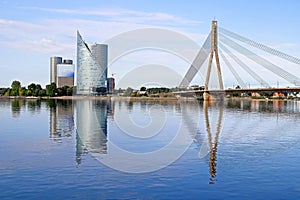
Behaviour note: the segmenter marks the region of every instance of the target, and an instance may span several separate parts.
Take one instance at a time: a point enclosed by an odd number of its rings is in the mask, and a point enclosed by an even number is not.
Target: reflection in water
[[[107,154],[107,118],[108,112],[113,114],[113,109],[109,109],[111,108],[110,102],[106,101],[96,101],[84,100],[80,100],[75,102],[76,108],[76,120],[77,134],[76,138],[77,142],[76,147],[76,160],[79,165],[81,163],[82,155],[88,152],[92,153],[101,154]]]
[[[57,101],[51,102],[58,107],[51,111],[54,119],[59,118],[63,115],[73,115],[69,111],[74,108],[75,121],[78,126],[78,133],[61,140],[63,143],[53,143],[53,139],[49,139],[50,124],[48,120],[50,113],[50,108],[43,99],[40,114],[32,114],[30,110],[36,105],[32,102],[25,101],[25,105],[21,102],[12,104],[12,100],[0,100],[1,135],[0,182],[2,191],[0,195],[4,200],[15,196],[25,199],[44,197],[66,199],[76,196],[80,198],[84,197],[110,199],[167,198],[174,199],[178,198],[192,199],[202,195],[207,198],[216,199],[228,198],[237,199],[257,198],[257,194],[264,198],[292,199],[299,196],[300,108],[300,101],[247,101],[229,100],[224,102],[224,109],[221,104],[203,105],[202,101],[199,106],[196,102],[166,103],[167,106],[154,106],[152,113],[163,109],[169,117],[165,127],[165,137],[155,137],[151,142],[143,140],[145,145],[140,145],[140,141],[134,143],[117,127],[116,120],[119,112],[127,112],[127,101],[115,101],[115,106],[109,102],[75,101],[64,108],[63,104]],[[107,134],[107,153],[98,157],[107,157],[113,150],[110,142],[117,138],[120,143],[113,143],[122,148],[129,146],[128,151],[140,153],[152,151],[162,147],[169,143],[173,132],[177,132],[177,127],[182,127],[184,131],[190,129],[189,133],[194,134],[195,124],[201,124],[196,131],[199,137],[198,144],[192,144],[181,158],[166,168],[151,173],[137,174],[120,173],[101,164],[87,156],[81,155],[89,148],[74,140],[83,134],[88,142],[89,138],[96,138],[94,143],[89,145],[91,149],[97,148],[104,149],[105,144],[101,144],[101,137],[92,135]],[[144,109],[144,103],[133,102],[132,117],[144,120],[143,115],[147,113],[148,108]],[[201,160],[196,156],[199,151],[198,145],[202,145],[206,140],[208,156]],[[85,164],[76,168],[75,151],[77,151],[79,164],[82,158]],[[180,144],[170,149],[168,156],[173,154],[180,146]],[[20,118],[11,118],[15,109],[20,114]],[[100,115],[92,114],[100,110],[104,116],[104,126]],[[109,113],[114,113],[112,108],[115,107],[115,119],[111,120]],[[126,160],[119,165],[129,165],[133,160]],[[70,123],[66,120],[56,120],[59,123]],[[97,118],[97,125],[93,124],[93,117]],[[105,113],[107,117],[107,133],[105,123]],[[88,131],[92,129],[97,130],[96,134]],[[209,185],[210,179],[217,184]],[[66,125],[57,125],[56,127],[69,127]],[[108,108],[112,111],[104,109],[106,103]],[[39,109],[38,102],[35,109]],[[278,123],[275,116],[279,117]],[[221,128],[222,133],[218,132]]]
[[[234,100],[228,100],[226,103],[226,107],[229,108],[233,108],[242,110],[247,111],[256,112],[260,112],[281,113],[299,113],[300,111],[300,101],[290,100],[289,101],[285,100],[236,100],[232,99]]]
[[[79,165],[82,159],[82,155],[88,152],[99,154],[108,154],[107,139],[108,132],[107,128],[108,120],[115,124],[113,114],[116,106],[117,110],[127,111],[134,116],[140,116],[140,112],[145,112],[147,106],[158,103],[148,102],[139,102],[123,101],[115,103],[115,101],[93,101],[89,100],[67,101],[56,101],[46,102],[50,109],[50,138],[61,141],[60,137],[67,137],[71,135],[74,128],[74,120],[73,113],[74,109],[77,129],[76,142],[76,160]],[[206,153],[209,153],[208,161],[210,176],[210,184],[214,184],[217,180],[217,152],[224,114],[224,108],[228,113],[229,109],[245,112],[256,112],[270,114],[276,113],[280,115],[291,116],[290,113],[296,113],[297,117],[300,112],[300,101],[283,101],[279,100],[275,101],[242,100],[228,100],[224,102],[216,102],[212,104],[205,102],[201,103],[189,102],[180,104],[176,103],[170,108],[171,102],[165,102],[166,106],[166,112],[171,110],[183,118],[184,126],[191,136],[200,147],[207,146]],[[13,112],[20,113],[23,103],[19,101],[12,101],[11,105]],[[199,121],[204,123],[202,127],[207,134],[196,134],[197,130],[197,124]],[[27,102],[28,109],[35,106],[39,107],[39,102],[35,105]],[[203,114],[197,110],[203,108]],[[202,145],[206,140],[208,145]],[[159,104],[164,105],[161,101]],[[140,120],[145,119],[140,117]]]
[[[35,113],[40,111],[41,107],[41,100],[39,99],[35,99],[37,100],[27,100],[27,108],[30,112],[34,114]]]
[[[30,99],[26,100],[22,99],[14,99],[10,101],[11,105],[12,117],[19,117],[21,113],[22,109],[24,112],[27,107],[28,112],[29,111],[33,114],[40,111],[41,107],[41,100],[37,99]]]
[[[217,152],[219,139],[222,126],[224,107],[232,109],[237,109],[245,112],[246,111],[264,113],[272,113],[270,114],[277,113],[277,121],[278,119],[278,114],[284,114],[281,116],[293,116],[290,114],[296,114],[296,116],[299,116],[300,110],[300,101],[293,101],[275,100],[271,101],[265,100],[229,100],[224,102],[216,102],[212,103],[208,102],[203,102],[203,107],[204,117],[207,135],[208,144],[209,148],[209,160],[210,180],[209,184],[214,184],[217,179]],[[218,113],[218,118],[212,121],[211,115],[215,114]],[[217,126],[213,132],[212,123]],[[212,135],[215,133],[214,138]]]
[[[108,114],[113,121],[114,107],[114,103],[110,101],[102,101],[80,100],[76,101],[68,100],[47,100],[46,103],[50,110],[50,138],[56,141],[61,142],[63,137],[68,137],[72,136],[72,132],[74,129],[74,111],[75,109],[76,125],[77,132],[76,139],[76,160],[79,165],[81,162],[81,156],[87,152],[94,153],[106,154],[107,150],[106,141],[107,143],[107,120]]]
[[[12,114],[14,114],[11,116],[15,117],[19,117],[20,115],[22,105],[23,106],[25,106],[25,101],[23,100],[12,100],[11,103]]]
[[[217,121],[216,120],[217,125],[214,138],[213,137],[213,133],[212,131],[213,129],[210,123],[214,123],[216,122],[211,122],[211,121],[209,117],[209,107],[212,106],[210,102],[206,101],[204,101],[203,106],[204,115],[206,127],[207,136],[209,147],[209,155],[210,153],[209,160],[209,167],[211,176],[209,184],[214,184],[216,181],[217,172],[216,168],[217,164],[217,152],[219,137],[220,134],[223,117],[223,103],[222,101],[217,103],[218,104],[214,107],[218,107],[219,115]]]
[[[48,99],[47,104],[50,108],[50,138],[56,141],[61,141],[62,137],[69,137],[72,135],[72,131],[74,128],[73,106],[71,100],[49,100]]]

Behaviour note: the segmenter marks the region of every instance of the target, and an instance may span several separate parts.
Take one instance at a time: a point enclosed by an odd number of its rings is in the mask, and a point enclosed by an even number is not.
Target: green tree
[[[7,90],[4,95],[5,96],[10,96],[11,94],[11,89],[7,89]]]
[[[45,93],[42,91],[43,89],[40,84],[30,83],[32,84],[29,84],[27,88],[28,88],[26,92],[26,96],[41,96],[41,94]],[[46,94],[42,95],[45,96],[45,95]]]
[[[133,89],[129,87],[124,91],[124,96],[131,96],[132,92],[133,94]]]
[[[5,94],[8,90],[10,88],[0,88],[0,96],[6,95]]]
[[[26,96],[36,96],[35,93],[36,88],[36,84],[34,83],[32,83],[28,85],[27,88],[28,88],[26,92]]]
[[[62,88],[57,88],[56,90],[57,96],[63,96],[63,92],[64,92]]]
[[[66,86],[63,86],[62,89],[62,96],[66,96],[67,94],[67,89],[70,87]]]
[[[25,96],[26,94],[26,90],[28,90],[24,87],[20,87],[18,92],[19,94],[19,96]]]
[[[40,89],[42,90],[38,90],[38,92],[37,96],[41,97],[46,96],[46,90],[44,89]]]
[[[40,84],[36,84],[36,87],[34,92],[34,96],[42,96],[40,94],[44,92],[41,92],[43,89]]]
[[[13,96],[18,96],[19,94],[19,89],[21,86],[21,85],[20,81],[14,80],[11,85],[11,91],[10,95]]]
[[[146,91],[146,87],[142,87],[141,86],[140,91]]]
[[[29,90],[33,93],[36,89],[36,84],[34,83],[30,83],[32,84],[29,84],[27,88],[29,89],[27,90]]]
[[[51,83],[50,85],[46,85],[46,95],[49,96],[55,96],[56,92],[57,92],[57,88],[55,83]]]
[[[73,89],[75,88],[71,87],[68,87],[66,93],[67,96],[72,96],[73,94]]]
[[[159,88],[148,88],[147,91],[148,94],[156,94],[165,93],[169,93],[171,90],[169,88],[161,87]]]
[[[33,94],[31,90],[29,89],[27,89],[25,95],[28,96],[33,96]]]

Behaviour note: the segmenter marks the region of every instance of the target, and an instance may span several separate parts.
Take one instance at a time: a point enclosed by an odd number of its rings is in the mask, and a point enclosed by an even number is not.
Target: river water
[[[135,101],[125,100],[119,101],[71,100],[51,100],[47,101],[29,100],[0,100],[0,199],[200,199],[296,199],[300,197],[300,101],[283,101],[231,100],[213,103],[170,101]]]

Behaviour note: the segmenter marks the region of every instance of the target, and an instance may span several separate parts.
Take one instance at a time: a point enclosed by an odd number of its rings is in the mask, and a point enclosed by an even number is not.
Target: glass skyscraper
[[[77,95],[88,95],[105,94],[107,89],[107,58],[108,46],[104,44],[88,44],[83,41],[82,37],[78,31],[77,34]]]

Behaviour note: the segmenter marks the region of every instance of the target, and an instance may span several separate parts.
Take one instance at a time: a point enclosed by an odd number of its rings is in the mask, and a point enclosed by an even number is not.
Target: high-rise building
[[[51,57],[50,60],[50,83],[54,83],[58,86],[56,87],[71,86],[69,87],[74,86],[74,68],[73,61],[69,59],[67,59],[63,60],[62,57]]]
[[[57,65],[62,63],[62,57],[58,57],[54,56],[55,57],[51,57],[50,60],[50,83],[57,83]]]
[[[107,58],[108,46],[105,44],[88,44],[83,41],[82,37],[78,31],[77,34],[77,95],[88,95],[105,94],[107,91]]]
[[[115,80],[112,76],[111,78],[108,78],[107,81],[107,93],[109,94],[113,94],[115,89]]]
[[[63,63],[59,64],[57,64],[57,87],[70,86],[74,86],[74,68],[73,61],[68,59],[67,60],[63,60]]]

